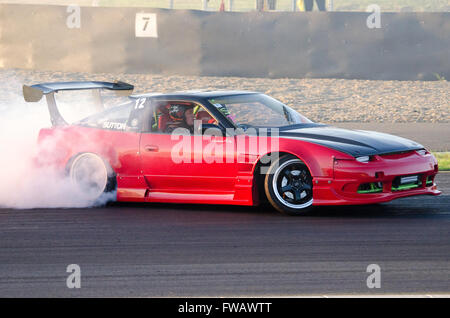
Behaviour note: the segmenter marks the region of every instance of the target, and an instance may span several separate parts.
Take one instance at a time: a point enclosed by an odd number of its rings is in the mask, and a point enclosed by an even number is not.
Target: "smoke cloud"
[[[21,94],[22,83],[18,82],[8,86],[18,88],[13,92],[7,92],[0,101],[0,207],[23,209],[38,208],[55,208],[88,207],[96,205],[101,205],[115,198],[115,193],[103,194],[100,199],[94,201],[76,186],[69,177],[61,169],[51,165],[35,165],[38,154],[46,153],[51,154],[58,140],[47,139],[42,145],[38,145],[37,140],[40,129],[51,126],[45,98],[37,103],[26,103]],[[38,158],[41,163],[52,158]],[[76,113],[72,112],[73,117],[80,117]]]

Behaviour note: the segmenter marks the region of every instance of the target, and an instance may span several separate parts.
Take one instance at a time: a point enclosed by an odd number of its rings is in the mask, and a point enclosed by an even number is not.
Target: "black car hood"
[[[301,128],[295,127],[291,129],[287,127],[279,130],[280,137],[296,139],[321,145],[349,154],[355,157],[361,156],[392,153],[416,150],[424,148],[423,146],[413,141],[403,138],[383,133],[368,131],[343,129],[325,125],[316,125],[318,126]]]

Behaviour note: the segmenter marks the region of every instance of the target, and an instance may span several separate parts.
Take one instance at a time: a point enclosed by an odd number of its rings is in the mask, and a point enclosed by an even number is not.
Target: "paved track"
[[[391,134],[410,139],[419,142],[426,148],[432,151],[450,151],[450,123],[416,123],[418,122],[410,123],[365,123],[347,122],[345,123],[332,123],[331,125],[343,128],[350,129],[369,130],[382,132]]]
[[[317,209],[314,215],[296,218],[281,216],[267,208],[200,206],[116,204],[107,207],[87,209],[13,210],[0,208],[0,296],[240,296],[360,294],[412,294],[450,294],[450,174],[441,174],[438,180],[445,194],[438,197],[420,197],[400,200],[376,206],[325,208]],[[381,267],[381,289],[374,290],[366,288],[366,267],[373,262]],[[66,266],[74,263],[81,266],[81,289],[67,289],[66,284]]]

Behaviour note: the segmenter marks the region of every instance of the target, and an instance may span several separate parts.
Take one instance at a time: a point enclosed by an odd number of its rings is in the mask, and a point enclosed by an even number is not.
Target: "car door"
[[[235,153],[234,136],[204,136],[200,134],[194,134],[180,127],[179,131],[167,128],[173,119],[168,112],[176,105],[184,105],[188,107],[197,107],[196,115],[208,113],[211,119],[214,119],[203,106],[193,101],[166,100],[150,102],[149,121],[148,128],[142,132],[140,140],[140,153],[142,173],[148,185],[148,201],[175,201],[179,200],[184,202],[213,201],[225,201],[232,200],[233,196],[237,169],[233,159],[227,157],[227,147],[229,157],[233,157]]]

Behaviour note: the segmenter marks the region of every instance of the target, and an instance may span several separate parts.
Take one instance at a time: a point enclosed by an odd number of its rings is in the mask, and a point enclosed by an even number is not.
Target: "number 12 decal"
[[[137,98],[135,105],[135,109],[142,109],[144,108],[144,104],[146,100],[145,98],[139,98],[138,100]]]

